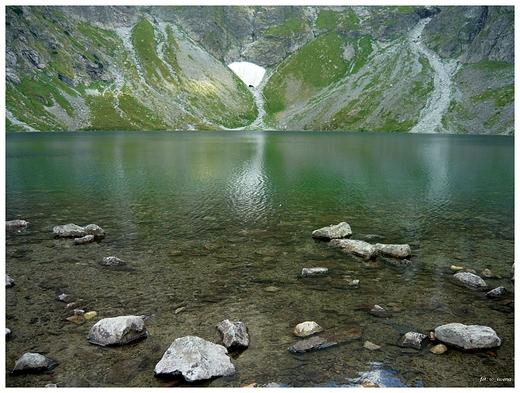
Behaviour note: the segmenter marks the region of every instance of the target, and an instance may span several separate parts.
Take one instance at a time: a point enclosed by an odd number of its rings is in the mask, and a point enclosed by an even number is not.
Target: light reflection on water
[[[451,264],[476,269],[490,268],[496,277],[487,280],[492,287],[502,285],[512,291],[509,275],[514,256],[513,137],[473,136],[249,132],[84,133],[8,134],[6,138],[6,219],[27,219],[31,224],[24,233],[6,233],[6,270],[18,284],[6,291],[6,324],[15,333],[6,346],[7,386],[43,386],[50,381],[62,386],[164,386],[166,382],[153,377],[153,368],[173,339],[194,334],[219,343],[215,327],[222,319],[241,320],[250,328],[251,347],[233,359],[238,374],[209,382],[209,386],[242,386],[250,383],[298,386],[341,386],[354,383],[378,364],[405,386],[479,386],[479,377],[491,371],[512,375],[514,314],[509,297],[495,302],[450,282]],[[453,350],[439,358],[425,350],[403,349],[395,343],[408,330],[424,332],[449,321],[492,326],[504,341],[497,354],[467,354]],[[99,311],[99,318],[125,314],[152,315],[147,324],[150,334],[145,341],[121,348],[101,349],[85,342],[90,324],[76,326],[65,320],[69,312],[55,298],[64,291],[82,300],[83,309]],[[350,222],[357,240],[374,233],[383,236],[384,243],[410,243],[413,253],[411,266],[393,266],[380,259],[365,263],[311,239],[311,230],[342,221]],[[363,328],[361,337],[329,349],[303,355],[290,355],[287,348],[296,342],[291,329],[304,320],[316,320],[326,331],[352,324]],[[101,225],[109,235],[101,242],[75,248],[71,241],[52,239],[52,226],[68,223]],[[61,362],[50,374],[29,377],[8,375],[16,359],[29,349],[42,351]],[[110,254],[131,262],[124,269],[101,268],[99,261]],[[322,266],[330,269],[327,277],[301,279],[301,269]],[[390,319],[375,318],[367,312],[377,303],[393,311]],[[362,348],[366,339],[383,347],[374,353]],[[360,287],[348,287],[345,277],[361,280]]]

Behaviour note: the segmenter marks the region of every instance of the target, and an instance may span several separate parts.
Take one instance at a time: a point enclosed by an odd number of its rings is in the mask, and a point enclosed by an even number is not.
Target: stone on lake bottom
[[[102,260],[101,264],[105,266],[122,266],[127,264],[127,262],[114,256],[110,256],[108,257],[104,257]]]
[[[363,347],[372,351],[381,349],[381,346],[375,344],[369,341],[365,341]]]
[[[15,285],[14,281],[10,276],[6,274],[5,278],[6,282],[6,288],[9,288],[14,286]]]
[[[502,287],[498,287],[486,293],[486,297],[491,298],[498,298],[507,293],[507,291],[505,287],[501,286]]]
[[[311,233],[313,238],[326,239],[336,239],[349,237],[353,234],[350,226],[347,222],[342,222],[336,225],[332,225],[315,230]]]
[[[332,346],[336,346],[338,344],[335,342],[329,342],[325,339],[318,336],[316,336],[309,339],[303,340],[298,342],[292,346],[288,348],[288,351],[295,354],[298,353],[304,353],[310,351],[324,349],[328,348]]]
[[[323,328],[313,321],[305,321],[295,326],[294,331],[293,331],[296,336],[301,337],[306,337],[316,333],[320,332],[324,329]]]
[[[75,238],[74,240],[74,244],[77,245],[89,243],[93,242],[95,240],[95,236],[93,235],[86,235],[80,238]]]
[[[387,318],[392,317],[392,313],[382,307],[378,305],[376,305],[370,310],[370,314],[374,315],[375,316],[383,318]]]
[[[249,336],[245,324],[241,322],[232,322],[227,319],[218,324],[217,328],[222,335],[223,342],[225,347],[229,349],[232,348],[247,348],[249,345]]]
[[[492,348],[497,347],[501,345],[501,340],[493,329],[487,326],[473,325],[466,325],[459,323],[451,323],[435,328],[435,335],[436,339],[442,342],[462,349],[469,350]]]
[[[212,343],[196,336],[188,336],[176,339],[166,351],[161,359],[154,368],[155,375],[175,376],[180,374],[189,382],[209,379],[215,377],[231,375],[235,373],[235,368],[231,362],[226,349],[224,346]]]
[[[14,220],[6,221],[6,230],[19,230],[27,228],[28,222],[26,222],[28,221],[16,219],[18,220]]]
[[[483,290],[488,288],[487,283],[483,279],[476,275],[472,273],[466,272],[460,272],[455,274],[454,274],[453,278],[455,282],[463,285],[472,290]]]
[[[423,341],[428,337],[424,334],[416,332],[407,332],[402,338],[400,342],[401,346],[414,348],[417,349],[421,349]]]
[[[38,353],[26,353],[16,361],[13,371],[14,374],[25,373],[32,373],[43,372],[50,369],[54,368],[59,363],[42,355]]]
[[[143,316],[131,316],[122,316],[102,319],[95,324],[90,330],[88,334],[87,339],[90,343],[101,346],[114,345],[123,345],[147,337],[147,333]],[[83,315],[79,316],[84,318]]]
[[[443,344],[442,343],[434,346],[430,349],[430,353],[431,352],[435,354],[442,354],[447,351],[447,347]]]
[[[303,268],[302,271],[302,275],[303,277],[319,275],[323,275],[328,274],[328,269],[323,267],[317,267],[313,268]]]

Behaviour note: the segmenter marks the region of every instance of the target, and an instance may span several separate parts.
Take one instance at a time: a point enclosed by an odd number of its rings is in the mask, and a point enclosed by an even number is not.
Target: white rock
[[[325,239],[337,239],[350,237],[352,235],[352,231],[350,226],[347,222],[342,222],[336,225],[332,225],[315,230],[312,233],[312,237],[316,238]]]
[[[444,343],[468,350],[477,349],[493,348],[501,345],[501,340],[493,329],[487,326],[473,325],[466,325],[459,323],[452,323],[440,326],[435,329],[435,335],[436,339]]]
[[[323,267],[317,267],[313,268],[303,268],[302,271],[302,276],[305,277],[315,275],[321,275],[328,274],[328,269]]]
[[[14,366],[13,373],[17,373],[42,372],[52,368],[57,365],[57,362],[42,355],[38,353],[26,353],[16,361]]]
[[[227,348],[247,348],[249,345],[249,336],[245,324],[241,322],[232,322],[227,319],[220,323],[216,328],[221,332],[224,345]]]
[[[366,242],[358,240],[344,239],[334,239],[329,242],[330,246],[338,247],[341,251],[353,254],[367,260],[371,259],[376,257],[376,248],[372,245]]]
[[[205,340],[199,337],[193,336],[188,336],[176,339],[166,351],[161,359],[154,368],[155,375],[181,375],[189,382],[208,379],[215,377],[231,375],[235,373],[235,369],[229,358],[225,347]]]
[[[295,326],[294,330],[294,334],[299,337],[306,337],[321,331],[324,329],[314,321],[305,321]]]
[[[377,243],[375,246],[376,250],[383,255],[402,259],[407,258],[411,256],[411,247],[407,244],[385,244]]]
[[[475,274],[467,272],[461,272],[454,274],[453,278],[457,282],[462,284],[468,288],[474,290],[480,290],[487,289],[488,287],[487,283],[480,277]]]
[[[102,319],[95,324],[90,330],[88,334],[87,339],[90,343],[102,346],[111,345],[122,345],[147,337],[147,333],[143,316],[131,316],[122,316]]]

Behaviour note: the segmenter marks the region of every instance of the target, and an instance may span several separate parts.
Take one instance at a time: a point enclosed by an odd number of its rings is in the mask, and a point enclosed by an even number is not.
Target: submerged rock
[[[231,375],[235,373],[235,368],[231,362],[225,347],[205,340],[199,337],[193,336],[188,336],[176,339],[166,351],[161,359],[154,368],[155,375],[166,375],[173,376],[181,374],[187,382],[209,379],[215,377]]]
[[[88,334],[87,339],[90,343],[101,346],[114,345],[123,345],[147,337],[147,333],[143,316],[132,316],[122,316],[102,319],[95,324],[90,330]]]
[[[95,240],[95,236],[93,235],[86,235],[83,237],[74,239],[74,244],[77,245],[89,243],[94,241]]]
[[[38,353],[25,353],[22,357],[18,359],[15,363],[13,371],[14,374],[25,373],[34,373],[43,372],[47,370],[51,369],[58,365],[57,362],[42,355]]]
[[[349,224],[345,222],[340,223],[335,225],[332,225],[315,230],[311,233],[313,238],[324,239],[334,239],[347,238],[351,236],[352,232],[351,228]]]
[[[329,342],[325,339],[318,336],[306,340],[300,341],[288,348],[288,351],[292,353],[303,353],[314,350],[326,349],[332,346],[336,346],[338,344],[335,342]]]
[[[403,259],[411,256],[411,247],[407,244],[386,244],[376,243],[375,245],[376,251],[381,253],[382,255],[397,258]]]
[[[380,346],[369,341],[365,341],[363,347],[372,351],[381,349],[381,346]]]
[[[5,277],[6,283],[6,288],[9,288],[14,286],[15,284],[14,280],[8,275],[6,273]]]
[[[342,239],[332,239],[329,244],[340,249],[341,251],[355,255],[367,260],[371,259],[376,257],[376,247],[366,242],[360,240]]]
[[[18,220],[14,220],[6,221],[6,230],[21,230],[26,228],[28,224],[28,222],[24,220],[22,220],[16,219]]]
[[[434,353],[435,354],[442,354],[447,351],[447,347],[443,344],[442,343],[436,345],[431,348],[430,347],[430,352]]]
[[[101,262],[102,265],[107,266],[122,266],[127,264],[127,262],[118,258],[114,256],[110,256],[108,257],[104,257]]]
[[[494,348],[501,345],[501,340],[493,329],[487,326],[473,325],[466,325],[459,323],[452,323],[440,326],[435,329],[435,335],[436,339],[446,344],[452,345],[459,348],[467,350]]]
[[[305,321],[295,326],[294,330],[293,331],[296,336],[301,337],[306,337],[316,333],[320,332],[324,329],[314,321]]]
[[[507,289],[505,287],[501,286],[500,286],[486,293],[486,297],[491,298],[498,298],[507,293]]]
[[[83,237],[87,235],[92,235],[95,237],[105,238],[105,231],[100,227],[95,224],[90,224],[84,227],[82,227],[72,223],[68,223],[70,224],[56,226],[52,229],[55,237],[70,237],[79,238]]]
[[[389,311],[378,305],[376,305],[370,310],[370,314],[374,315],[375,316],[385,318],[392,317],[392,313]]]
[[[249,347],[249,336],[245,324],[241,322],[232,322],[227,319],[218,324],[217,328],[222,335],[222,339],[225,347],[229,349],[231,348],[235,349],[241,349]]]
[[[303,268],[302,271],[302,276],[304,277],[318,275],[323,275],[328,274],[328,269],[323,267],[317,267],[313,268]]]
[[[460,272],[453,275],[453,279],[454,279],[456,283],[460,283],[470,289],[475,290],[483,290],[488,288],[487,283],[480,277],[475,274],[467,272]]]
[[[416,332],[407,332],[402,338],[400,341],[400,345],[406,347],[411,347],[417,349],[421,349],[423,341],[428,337],[424,334]]]

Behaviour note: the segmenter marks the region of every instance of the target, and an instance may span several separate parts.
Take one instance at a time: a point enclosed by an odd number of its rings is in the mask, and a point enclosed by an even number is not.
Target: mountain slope
[[[6,7],[6,130],[11,131],[61,130],[243,129],[248,127],[259,129],[477,133],[514,134],[514,7],[508,7],[262,7],[258,6],[240,7],[46,7]],[[250,89],[225,65],[237,61],[248,61],[268,68],[259,88]]]

